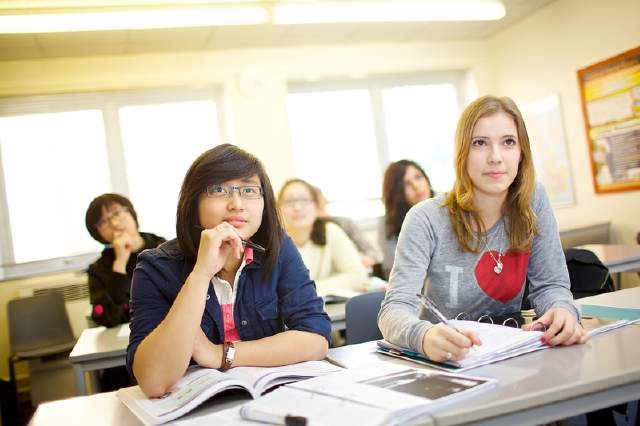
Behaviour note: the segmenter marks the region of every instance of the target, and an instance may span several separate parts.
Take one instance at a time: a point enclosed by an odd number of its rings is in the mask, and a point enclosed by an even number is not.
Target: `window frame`
[[[129,185],[127,179],[126,165],[118,112],[119,108],[136,105],[145,105],[206,100],[213,101],[216,105],[220,141],[226,140],[227,131],[221,87],[213,85],[200,87],[171,87],[130,90],[125,90],[85,93],[77,93],[12,97],[0,99],[0,117],[45,113],[67,112],[90,109],[96,109],[102,111],[107,154],[107,166],[109,171],[112,191],[129,197]],[[11,228],[9,218],[9,211],[2,158],[2,152],[0,148],[0,229],[7,229],[0,236],[0,280],[18,278],[37,274],[57,272],[84,268],[99,256],[98,252],[20,263],[15,263]]]
[[[375,138],[381,177],[390,161],[389,140],[385,123],[385,117],[382,90],[404,86],[444,84],[452,84],[456,89],[458,109],[461,113],[467,102],[467,86],[468,72],[464,70],[443,70],[437,71],[396,74],[374,75],[355,78],[346,77],[314,81],[292,80],[287,83],[287,94],[314,93],[329,91],[354,90],[367,90],[370,94],[374,138]],[[381,197],[377,199],[364,199],[359,201],[365,202],[381,201]],[[289,139],[292,149],[296,149],[293,140]],[[358,217],[350,217],[354,219],[363,219]],[[333,203],[329,199],[328,204]]]

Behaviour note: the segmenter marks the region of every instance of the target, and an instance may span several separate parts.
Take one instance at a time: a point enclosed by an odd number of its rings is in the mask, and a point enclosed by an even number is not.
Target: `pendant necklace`
[[[502,259],[503,255],[500,249],[498,249],[498,259],[494,256],[489,246],[490,241],[487,238],[486,233],[483,240],[480,240],[484,243],[486,251],[489,253],[495,264],[494,269],[493,267],[494,272],[498,275],[502,272],[503,268],[503,264]],[[500,236],[499,241],[502,237],[502,233],[503,229],[500,227]]]

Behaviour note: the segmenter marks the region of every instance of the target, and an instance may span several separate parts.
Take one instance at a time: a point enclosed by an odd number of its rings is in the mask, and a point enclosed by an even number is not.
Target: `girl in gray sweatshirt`
[[[417,204],[407,214],[400,233],[388,289],[377,320],[386,341],[423,353],[435,361],[463,358],[473,344],[481,344],[476,334],[468,330],[458,331],[430,321],[435,319],[429,312],[420,311],[420,302],[415,294],[424,293],[434,301],[447,318],[454,318],[462,313],[466,319],[476,320],[484,315],[503,316],[520,312],[526,279],[530,282],[529,299],[540,318],[536,321],[547,327],[542,341],[550,346],[583,343],[588,337],[579,323],[579,311],[572,297],[566,265],[553,212],[543,186],[535,181],[529,141],[521,114],[511,99],[486,96],[475,101],[466,108],[459,120],[455,146],[456,183],[450,193]]]

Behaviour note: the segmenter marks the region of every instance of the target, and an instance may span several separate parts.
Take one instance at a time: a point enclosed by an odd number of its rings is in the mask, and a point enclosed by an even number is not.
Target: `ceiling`
[[[498,21],[405,23],[316,24],[312,25],[270,25],[182,28],[143,30],[124,30],[60,33],[20,34],[0,34],[0,61],[87,56],[139,54],[165,52],[208,51],[249,48],[294,46],[299,45],[377,43],[381,42],[404,43],[431,41],[459,41],[482,40],[502,30],[548,4],[554,0],[502,0],[506,10],[506,16]],[[21,8],[35,10],[42,6],[42,0],[21,0]],[[78,5],[79,0],[62,0]],[[0,0],[0,12],[3,8],[3,2],[10,3],[5,0]],[[118,0],[112,0],[115,5]]]

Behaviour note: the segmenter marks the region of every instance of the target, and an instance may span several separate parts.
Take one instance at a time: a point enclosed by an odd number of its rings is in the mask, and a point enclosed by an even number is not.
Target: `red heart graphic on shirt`
[[[497,260],[499,255],[497,251],[483,252],[475,268],[475,275],[479,286],[489,297],[502,303],[506,303],[518,295],[524,284],[528,264],[529,252],[507,253],[502,257],[503,268],[501,274],[496,274],[494,270],[496,263],[493,257]]]

